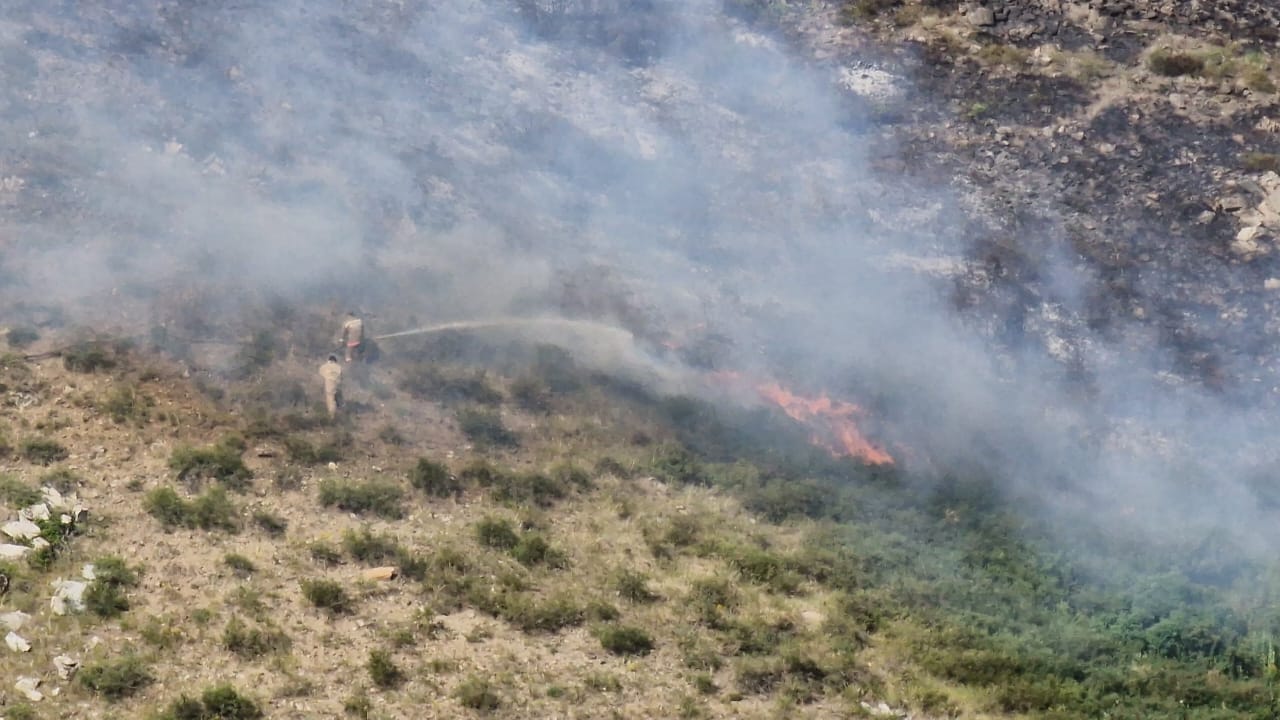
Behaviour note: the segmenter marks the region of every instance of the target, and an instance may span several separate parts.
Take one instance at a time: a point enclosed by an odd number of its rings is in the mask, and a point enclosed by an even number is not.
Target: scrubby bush
[[[111,417],[114,422],[121,424],[130,422],[140,426],[150,421],[150,411],[155,402],[148,396],[140,392],[133,385],[120,385],[113,389],[101,403],[100,409]]]
[[[421,363],[402,370],[398,383],[399,388],[416,398],[437,400],[447,402],[469,402],[485,405],[496,405],[501,403],[503,399],[501,392],[493,387],[484,371],[447,371],[436,365]]]
[[[1280,154],[1257,152],[1248,152],[1243,155],[1242,162],[1244,169],[1253,172],[1275,172],[1280,173]]]
[[[508,520],[491,517],[486,517],[475,524],[475,533],[478,540],[483,546],[505,550],[509,550],[515,547],[521,540]]]
[[[117,360],[102,343],[90,342],[81,342],[63,352],[63,365],[68,371],[84,373],[92,373],[102,370],[108,370],[114,368],[117,364]]]
[[[12,475],[0,474],[0,501],[12,508],[18,509],[28,507],[42,501],[43,496],[39,489],[21,481]]]
[[[520,539],[517,545],[511,549],[511,555],[524,566],[545,565],[552,568],[564,568],[568,566],[567,556],[561,551],[551,546],[542,535],[534,533],[526,533]]]
[[[253,562],[248,558],[242,555],[234,553],[228,553],[223,558],[224,564],[234,572],[238,576],[246,578],[255,573],[257,569]]]
[[[604,625],[597,629],[595,634],[604,649],[616,655],[646,655],[653,650],[654,644],[650,635],[642,629],[636,627],[623,625]]]
[[[216,481],[233,490],[240,491],[247,488],[252,477],[252,473],[243,462],[241,455],[243,451],[243,441],[236,438],[228,438],[219,443],[199,448],[184,446],[174,449],[169,461],[169,467],[175,471],[177,479],[193,487],[206,480]]]
[[[1201,74],[1205,68],[1205,59],[1194,54],[1177,52],[1163,48],[1154,51],[1148,56],[1147,65],[1152,72],[1167,77],[1174,77]]]
[[[279,537],[284,535],[287,529],[287,521],[280,517],[264,510],[254,511],[253,518],[254,524],[269,535],[275,537]]]
[[[343,448],[350,445],[352,441],[349,436],[339,436],[317,445],[299,436],[291,436],[284,439],[286,453],[290,461],[304,465],[317,465],[341,461],[343,454]]]
[[[118,659],[102,661],[88,665],[79,672],[80,684],[90,691],[112,701],[117,701],[135,694],[153,682],[154,678],[145,662],[134,654],[126,654]]]
[[[53,440],[42,438],[31,438],[24,441],[20,447],[20,454],[24,460],[33,464],[48,465],[67,459],[69,452],[64,446]]]
[[[38,331],[30,327],[16,327],[8,330],[6,334],[6,339],[9,346],[17,349],[21,349],[25,348],[39,339],[39,335]]]
[[[406,676],[395,664],[389,654],[383,650],[375,649],[370,652],[366,667],[372,681],[376,687],[386,690],[396,688],[404,682]]]
[[[530,412],[544,413],[550,409],[552,396],[549,387],[537,377],[525,376],[515,380],[511,386],[511,394],[516,403],[520,408]]]
[[[238,512],[222,488],[215,486],[191,501],[183,500],[171,486],[151,490],[144,499],[144,509],[163,524],[166,529],[181,527],[196,529],[236,532],[239,528],[236,518]]]
[[[661,598],[647,587],[648,579],[644,574],[627,569],[622,569],[615,574],[613,580],[613,586],[618,595],[627,600],[634,603],[651,603]]]
[[[229,685],[221,685],[206,689],[198,700],[184,695],[170,704],[166,710],[158,716],[158,720],[260,720],[266,716],[255,701],[241,694]]]
[[[137,571],[120,558],[113,556],[107,556],[98,559],[94,564],[95,578],[86,589],[83,597],[85,608],[93,614],[103,618],[115,617],[130,609],[130,603],[126,593],[129,588],[137,587],[138,581]]]
[[[411,470],[409,479],[413,487],[433,497],[445,497],[461,495],[463,488],[462,482],[452,474],[448,467],[442,463],[425,458],[419,458],[415,467]]]
[[[488,680],[474,675],[469,677],[458,685],[454,692],[454,696],[464,707],[482,712],[490,712],[501,708],[501,700]]]
[[[517,436],[505,426],[500,414],[494,411],[468,408],[457,411],[456,418],[460,430],[470,441],[479,445],[490,447],[515,447],[518,443]]]
[[[367,528],[363,528],[359,531],[348,530],[343,534],[342,543],[345,550],[355,560],[362,563],[373,564],[397,558],[404,552],[399,543],[394,537],[387,535],[377,535]]]
[[[341,553],[336,549],[324,542],[316,542],[310,548],[309,553],[312,559],[324,565],[329,566],[339,565],[343,562]]]
[[[251,627],[237,618],[232,618],[224,630],[222,637],[223,647],[243,659],[250,660],[270,654],[281,654],[289,652],[293,643],[288,635],[278,628],[265,628]]]
[[[331,507],[358,514],[371,514],[390,519],[398,519],[403,516],[402,502],[404,494],[400,486],[389,481],[373,480],[362,482],[332,478],[321,481],[319,488],[319,499],[322,506]]]
[[[334,581],[328,580],[304,580],[301,585],[304,598],[315,607],[326,611],[333,615],[347,614],[353,610],[353,601],[342,585]]]

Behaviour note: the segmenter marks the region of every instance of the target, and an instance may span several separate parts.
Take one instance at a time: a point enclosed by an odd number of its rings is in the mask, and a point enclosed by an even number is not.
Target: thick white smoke
[[[962,317],[949,301],[956,271],[974,280],[958,231],[966,212],[952,191],[877,176],[868,157],[884,154],[888,135],[871,120],[882,104],[911,102],[906,82],[884,72],[808,64],[782,45],[724,16],[715,2],[523,2],[344,0],[60,4],[13,0],[0,31],[6,97],[3,214],[0,236],[9,302],[34,295],[74,304],[96,319],[138,320],[157,313],[154,295],[192,286],[219,288],[221,309],[259,293],[339,299],[431,321],[563,310],[566,278],[587,278],[620,299],[576,313],[638,332],[705,327],[730,341],[719,362],[759,373],[784,373],[798,385],[878,398],[887,440],[910,447],[919,468],[981,467],[1055,501],[1161,528],[1174,518],[1255,535],[1254,493],[1239,480],[1262,462],[1266,422],[1195,388],[1165,385],[1155,374],[1159,349],[1089,337],[1076,306],[1089,277],[1066,254],[1043,257],[1046,297],[1028,299],[1025,340],[1016,345],[994,341],[999,318]],[[147,309],[112,315],[113,302]],[[1088,392],[1070,374],[1084,367]]]

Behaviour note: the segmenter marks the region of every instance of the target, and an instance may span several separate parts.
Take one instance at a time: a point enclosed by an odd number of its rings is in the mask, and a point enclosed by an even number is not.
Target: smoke
[[[644,341],[666,332],[724,339],[713,363],[863,400],[875,397],[880,431],[924,475],[971,467],[1000,475],[1012,490],[1111,518],[1113,510],[1155,532],[1175,521],[1256,537],[1257,496],[1242,480],[1271,458],[1261,441],[1273,423],[1161,370],[1172,363],[1137,327],[1097,337],[1082,319],[1094,279],[1053,231],[1025,240],[1037,254],[1037,294],[999,301],[998,271],[971,262],[960,228],[988,216],[979,193],[882,176],[872,160],[892,153],[892,132],[876,120],[920,101],[905,78],[884,68],[815,63],[728,16],[711,0],[440,2],[310,0],[139,3],[123,0],[67,4],[14,0],[0,29],[5,99],[0,231],[6,299],[68,304],[90,323],[164,322],[173,298],[200,291],[202,311],[232,313],[242,301],[267,295],[365,305],[388,317],[432,322],[492,316],[561,314],[616,325]],[[992,298],[1000,313],[957,311],[956,289]],[[610,346],[596,355],[636,362],[648,356]]]

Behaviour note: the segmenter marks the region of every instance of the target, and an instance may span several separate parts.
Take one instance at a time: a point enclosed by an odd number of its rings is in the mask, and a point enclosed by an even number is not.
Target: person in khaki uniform
[[[342,371],[342,367],[336,355],[330,355],[328,359],[319,369],[319,375],[323,379],[326,408],[331,419],[335,419],[340,400]]]
[[[364,332],[363,321],[353,312],[347,312],[347,318],[342,327],[340,340],[345,349],[345,361],[349,364],[353,359],[353,355],[363,355]]]

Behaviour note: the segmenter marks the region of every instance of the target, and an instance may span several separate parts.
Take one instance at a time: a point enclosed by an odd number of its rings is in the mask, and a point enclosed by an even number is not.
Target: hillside
[[[1275,466],[1277,233],[1280,229],[1280,19],[1269,3],[885,0],[670,2],[94,2],[76,8],[17,0],[0,21],[0,347],[0,495],[13,544],[1,547],[0,622],[11,630],[0,679],[3,718],[813,717],[1222,719],[1277,716]],[[366,361],[344,366],[344,407],[329,421],[317,372],[348,309],[358,310],[379,336]]]

